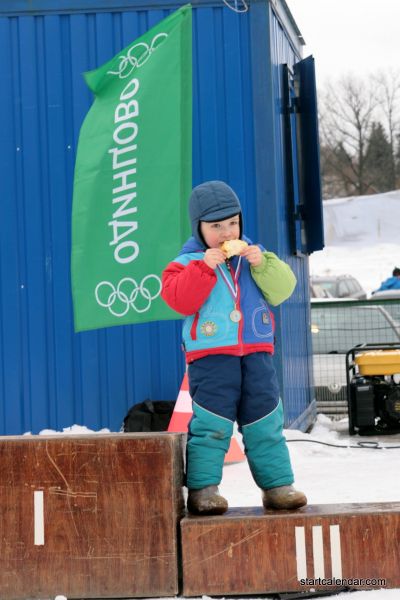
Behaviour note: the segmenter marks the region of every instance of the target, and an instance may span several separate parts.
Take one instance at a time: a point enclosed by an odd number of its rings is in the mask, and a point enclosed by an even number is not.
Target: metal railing
[[[328,301],[312,300],[311,305],[311,328],[313,351],[313,368],[315,396],[317,403],[317,412],[326,414],[335,420],[347,415],[346,356],[346,352],[357,345],[367,343],[371,344],[394,343],[400,342],[400,299],[384,299],[380,298],[360,301],[345,299],[337,300],[333,299]]]

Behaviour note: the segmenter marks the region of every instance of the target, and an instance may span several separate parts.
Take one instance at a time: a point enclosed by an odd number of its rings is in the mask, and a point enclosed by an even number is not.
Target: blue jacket
[[[385,280],[381,285],[376,291],[381,291],[393,289],[400,289],[400,278],[395,276],[392,276]]]
[[[291,295],[296,284],[296,279],[289,266],[278,258],[274,253],[263,250],[263,263],[258,267],[251,267],[246,259],[237,257],[232,258],[228,267],[226,263],[213,270],[203,261],[204,247],[193,237],[187,241],[178,257],[168,265],[163,274],[163,285],[162,296],[169,306],[186,316],[183,328],[183,343],[186,354],[187,362],[212,354],[227,354],[240,356],[259,351],[274,352],[274,329],[273,318],[268,303],[277,306]],[[235,271],[238,277],[237,286],[237,302],[233,298],[228,282],[233,286]],[[242,318],[237,322],[231,319],[231,313],[235,308],[240,311]],[[244,240],[251,244],[250,240],[243,236]]]

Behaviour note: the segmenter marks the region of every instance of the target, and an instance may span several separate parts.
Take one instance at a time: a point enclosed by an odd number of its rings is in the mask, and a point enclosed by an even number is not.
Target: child
[[[299,508],[307,503],[305,495],[292,487],[293,477],[286,441],[283,435],[283,412],[272,356],[274,348],[273,318],[267,303],[278,305],[291,295],[296,285],[296,279],[289,266],[271,252],[267,252],[242,235],[242,218],[240,202],[232,189],[221,181],[210,181],[193,188],[189,204],[193,236],[185,244],[180,254],[164,271],[162,296],[169,306],[187,316],[183,328],[183,342],[187,361],[190,392],[193,402],[193,416],[189,425],[187,448],[187,464],[188,510],[195,514],[223,514],[229,506],[218,490],[225,456],[230,444],[234,422],[238,422],[250,468],[255,481],[262,490],[264,507],[280,509]],[[248,245],[228,261],[220,246],[224,241],[243,239]]]

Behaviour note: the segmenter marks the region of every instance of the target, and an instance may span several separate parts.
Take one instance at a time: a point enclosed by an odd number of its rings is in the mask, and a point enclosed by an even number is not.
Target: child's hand
[[[263,259],[263,255],[261,249],[256,245],[251,245],[241,251],[241,256],[245,257],[252,266],[257,266],[261,265]]]
[[[204,255],[204,261],[211,269],[216,270],[217,265],[221,264],[225,262],[225,256],[222,251],[218,248],[211,248],[207,249]]]

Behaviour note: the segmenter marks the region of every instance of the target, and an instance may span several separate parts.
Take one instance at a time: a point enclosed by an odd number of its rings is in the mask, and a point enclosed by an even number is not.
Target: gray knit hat
[[[239,200],[232,188],[222,181],[208,181],[197,186],[193,189],[189,201],[189,214],[192,226],[192,234],[200,243],[205,244],[199,229],[200,221],[212,222],[226,219],[237,214],[240,214],[240,237],[242,233],[241,205]]]

